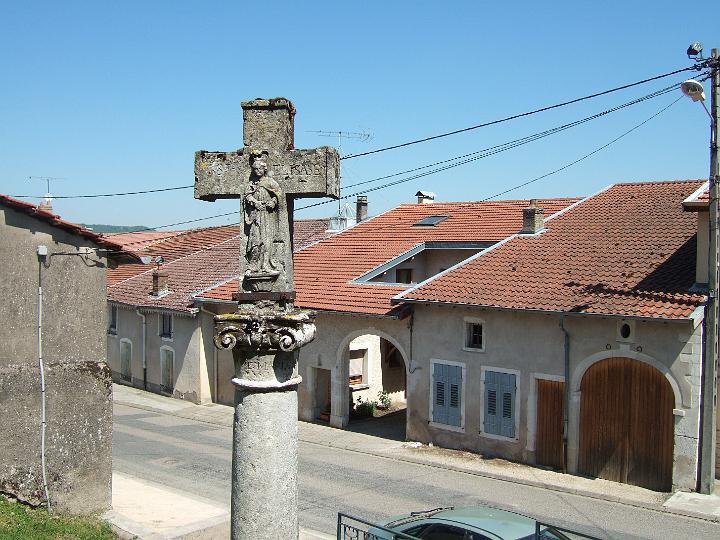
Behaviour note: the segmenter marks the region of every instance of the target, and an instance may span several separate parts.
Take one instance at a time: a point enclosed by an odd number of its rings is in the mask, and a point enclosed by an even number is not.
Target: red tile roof
[[[297,305],[307,308],[378,315],[393,315],[398,308],[390,304],[390,298],[406,289],[402,286],[355,284],[350,281],[400,255],[421,243],[432,241],[498,241],[518,231],[522,225],[522,209],[530,203],[526,200],[513,201],[467,202],[402,205],[390,211],[365,221],[337,235],[296,252],[294,258]],[[229,300],[233,291],[237,290],[237,280],[202,293],[201,298]],[[579,199],[541,199],[539,203],[548,215],[558,211]],[[433,215],[449,215],[448,219],[430,227],[420,227],[412,225],[421,219]]]
[[[297,251],[319,241],[329,237],[337,233],[337,231],[329,231],[330,219],[303,219],[294,221],[293,236],[293,250]]]
[[[186,231],[138,231],[136,232],[110,233],[105,233],[104,236],[110,240],[122,245],[125,250],[140,250],[155,242],[184,233]]]
[[[58,215],[52,213],[41,209],[36,205],[5,195],[0,194],[0,204],[31,216],[46,223],[75,235],[88,239],[97,244],[112,250],[121,250],[120,244],[104,237],[97,233],[80,225],[64,220]]]
[[[238,260],[240,247],[238,234],[223,241],[175,259],[168,263],[163,263],[162,268],[167,271],[169,293],[160,297],[150,295],[152,284],[152,270],[156,265],[145,266],[144,272],[108,286],[108,298],[112,301],[139,307],[172,310],[180,312],[193,312],[193,304],[192,295],[198,291],[212,286],[238,273]]]
[[[126,243],[122,248],[131,250],[139,256],[149,256],[153,258],[160,256],[168,263],[204,249],[207,249],[239,234],[239,226],[235,225],[224,226],[178,231],[174,235],[146,243],[142,248],[133,250],[132,245],[136,243],[133,239],[133,234],[142,239],[146,239],[146,233],[125,233],[124,239]],[[108,286],[114,285],[122,281],[151,270],[147,265],[140,264],[118,266],[118,268],[109,270],[107,276]]]
[[[618,184],[590,198],[546,222],[546,232],[533,236],[517,236],[477,256],[472,260],[409,291],[394,302],[415,301],[473,305],[507,309],[556,311],[671,319],[686,318],[705,300],[703,295],[689,292],[695,278],[696,221],[693,215],[683,212],[681,202],[703,185],[700,180],[663,182]]]
[[[135,264],[122,266],[108,271],[108,296],[109,300],[131,305],[191,312],[193,308],[192,295],[216,285],[238,275],[240,246],[239,242],[240,228],[237,224],[225,226],[180,231],[153,241],[147,233],[123,233],[125,250],[134,245],[143,246],[135,251],[138,256],[163,257],[163,269],[168,272],[170,294],[158,298],[150,295],[154,265]],[[325,232],[328,220],[300,220],[295,222],[294,242],[309,244],[326,235]]]

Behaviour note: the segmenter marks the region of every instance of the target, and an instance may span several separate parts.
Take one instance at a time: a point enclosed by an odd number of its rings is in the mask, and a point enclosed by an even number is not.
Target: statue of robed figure
[[[243,198],[243,207],[245,231],[247,238],[245,255],[248,265],[244,275],[247,280],[263,280],[272,279],[279,275],[283,269],[281,262],[277,260],[274,250],[275,242],[283,242],[280,232],[280,205],[284,203],[284,199],[281,187],[268,173],[268,167],[265,155],[260,152],[254,152],[251,156],[251,177]]]

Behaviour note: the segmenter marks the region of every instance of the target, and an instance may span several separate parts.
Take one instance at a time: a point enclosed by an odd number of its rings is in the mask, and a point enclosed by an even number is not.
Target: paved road
[[[340,449],[312,443],[300,442],[300,520],[303,527],[333,534],[337,512],[341,511],[375,520],[419,509],[451,505],[489,504],[518,511],[593,534],[602,538],[693,539],[720,540],[720,524],[504,481]],[[231,452],[231,428],[149,411],[116,403],[113,453],[115,470],[196,494],[229,505]]]

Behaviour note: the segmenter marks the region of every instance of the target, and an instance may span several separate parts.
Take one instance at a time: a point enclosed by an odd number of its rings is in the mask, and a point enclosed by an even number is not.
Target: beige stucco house
[[[402,205],[295,253],[296,304],[317,311],[317,338],[300,352],[299,418],[308,421],[327,421],[337,428],[347,427],[358,400],[374,399],[381,390],[389,393],[399,406],[406,406],[406,438],[643,486],[658,490],[695,489],[697,475],[703,316],[707,235],[702,180],[616,184],[588,198],[418,204]],[[181,301],[201,321],[191,333],[197,340],[198,359],[187,360],[207,371],[201,376],[188,367],[189,380],[207,385],[202,399],[233,403],[231,354],[210,348],[212,314],[233,311],[232,293],[238,288],[236,273],[223,280],[187,289]],[[172,282],[172,263],[164,265]],[[225,261],[210,253],[207,260]],[[145,288],[153,285],[148,273]],[[162,339],[151,346],[160,350]]]

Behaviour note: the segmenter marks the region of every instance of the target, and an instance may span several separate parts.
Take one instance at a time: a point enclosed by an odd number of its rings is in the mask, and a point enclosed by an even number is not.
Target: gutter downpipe
[[[38,286],[37,309],[37,335],[38,361],[40,373],[41,397],[41,462],[43,486],[47,505],[48,512],[52,511],[47,481],[46,464],[46,451],[45,447],[46,437],[46,398],[45,375],[42,344],[43,304],[42,268],[47,256],[47,250],[46,246],[38,246]]]
[[[559,325],[564,335],[564,362],[565,392],[563,408],[563,472],[567,474],[568,448],[569,422],[570,383],[570,369],[569,342],[570,338],[569,334],[564,325],[565,314],[561,315]]]
[[[147,391],[147,376],[146,353],[146,315],[142,314],[139,308],[136,309],[136,313],[142,320],[142,357],[143,379],[143,389]]]
[[[211,397],[214,393],[215,398],[214,402],[217,403],[218,401],[218,384],[219,380],[218,369],[218,351],[217,347],[213,347],[213,351],[214,387],[211,391]],[[203,307],[199,307],[199,311],[208,315],[214,320],[214,318],[217,314],[208,310]],[[202,333],[202,320],[200,319],[200,323],[201,331]],[[201,347],[203,341],[201,339]]]

